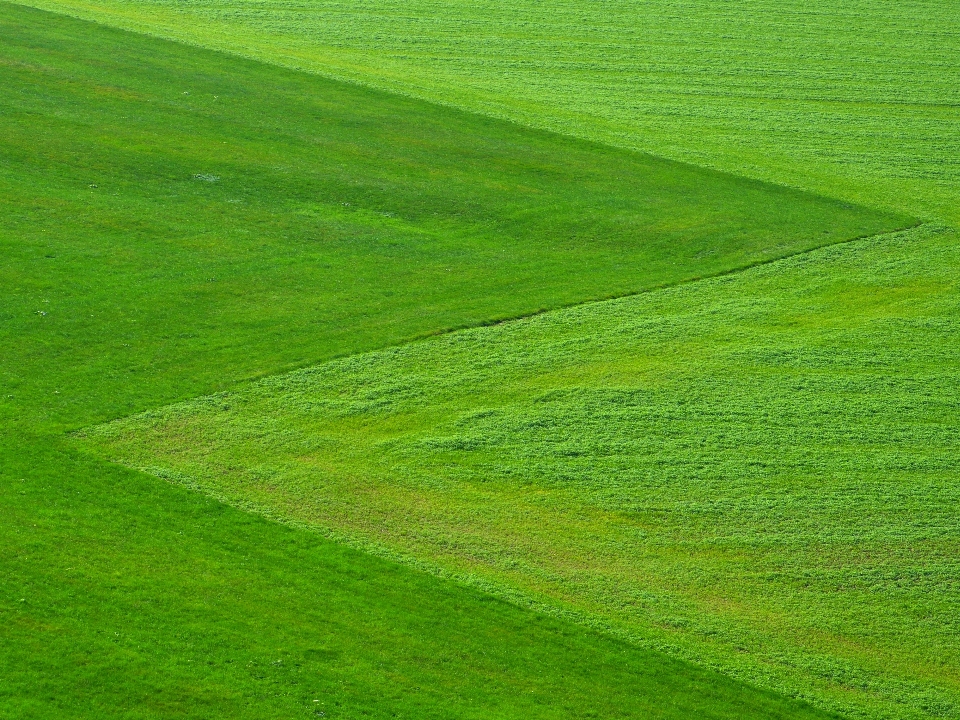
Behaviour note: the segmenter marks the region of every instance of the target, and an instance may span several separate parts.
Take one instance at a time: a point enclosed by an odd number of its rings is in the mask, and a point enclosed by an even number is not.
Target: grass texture
[[[378,0],[365,2],[317,0],[27,0],[31,4],[398,91],[608,143],[638,149],[942,221],[960,222],[960,5],[934,0],[751,0],[735,3],[700,0],[614,0],[597,4],[575,0]]]
[[[252,377],[445,329],[710,273],[905,221],[901,218],[562,138],[284,70],[6,4],[0,6],[0,355],[0,718],[570,717],[575,711],[599,717],[825,717],[819,711],[686,663],[509,605],[464,587],[338,546],[314,533],[282,527],[161,481],[81,454],[64,440],[64,431],[221,388]]]
[[[276,518],[325,529],[444,570],[508,587],[724,671],[862,717],[955,717],[960,710],[960,597],[958,593],[960,370],[959,247],[953,230],[928,228],[824,249],[730,276],[450,335],[334,362],[110,423],[86,433],[84,443],[108,457]]]
[[[83,457],[55,440],[0,437],[0,677],[0,717],[21,720],[56,718],[192,719],[337,718],[664,718],[768,718],[826,720],[827,714],[696,667],[497,600],[488,595],[341,546],[310,532],[287,528],[150,477]]]
[[[145,407],[141,389],[151,398],[195,396],[235,380],[399,342],[417,336],[681,281],[908,224],[910,219],[553,135],[256,63],[6,5],[0,11],[3,71],[0,98],[0,269],[7,292],[2,312],[4,337],[37,340],[0,343],[1,380],[13,396],[12,414],[27,406],[55,422],[79,419],[84,404],[109,418]]]

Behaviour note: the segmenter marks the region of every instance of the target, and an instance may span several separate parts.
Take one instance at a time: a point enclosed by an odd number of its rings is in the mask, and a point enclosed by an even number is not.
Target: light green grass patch
[[[831,716],[802,703],[739,683],[715,673],[498,600],[482,592],[353,550],[308,531],[289,528],[214,501],[196,492],[78,454],[58,438],[0,435],[0,678],[0,717],[22,720],[57,718],[307,719],[518,718],[562,720],[581,713],[598,718],[716,719],[763,718],[826,720]]]
[[[728,672],[866,717],[950,717],[960,708],[960,598],[956,588],[960,492],[956,427],[960,426],[960,297],[956,284],[960,262],[956,233],[930,227],[822,250],[730,276],[629,298],[568,309],[500,326],[467,331],[330,363],[102,426],[85,433],[84,445],[132,467],[163,468],[182,473],[211,495],[298,523],[337,532],[441,568],[493,582]]]

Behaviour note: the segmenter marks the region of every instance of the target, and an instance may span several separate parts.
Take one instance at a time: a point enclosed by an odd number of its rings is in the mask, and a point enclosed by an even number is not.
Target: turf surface
[[[575,0],[380,0],[361,2],[334,0],[28,0],[33,4],[380,86],[515,119],[521,122],[814,190],[830,195],[959,224],[960,214],[960,5],[936,0],[753,0],[735,3],[706,0],[613,0],[597,4]]]
[[[13,719],[100,718],[568,718],[573,715],[603,718],[827,718],[823,713],[670,658],[606,638],[572,624],[540,616],[469,589],[338,545],[313,533],[284,527],[146,476],[83,457],[49,436],[41,438],[0,438],[0,678],[0,717]]]
[[[83,457],[61,446],[62,430],[227,386],[235,381],[432,332],[716,272],[908,221],[201,52],[196,53],[2,6],[2,283],[12,290],[3,315],[5,543],[7,715],[290,714],[336,686],[349,713],[445,714],[467,702],[480,713],[525,714],[514,684],[495,689],[473,651],[434,673],[425,662],[501,623],[514,628],[502,656],[520,685],[545,672],[543,713],[583,704],[581,689],[563,687],[568,668],[598,668],[590,678],[617,683],[618,648],[563,625],[571,646],[470,604],[454,590]],[[223,430],[203,459],[187,444],[159,470],[154,451],[176,446],[163,431],[146,459],[137,437],[117,450],[165,475],[280,515],[339,529],[533,596],[744,677],[873,717],[954,716],[957,712],[955,449],[955,235],[922,231],[903,240],[820,252],[821,269],[800,261],[639,301],[651,314],[629,337],[592,336],[593,315],[565,335],[547,319],[480,332],[469,357],[431,343],[348,365],[349,403],[279,381],[271,392],[290,401],[267,418],[271,397],[254,393],[249,411],[214,403]],[[957,12],[945,3],[577,4],[377,3],[117,3],[55,2],[58,8],[631,147],[637,147],[909,213],[957,223]],[[680,715],[808,712],[632,649],[627,698],[670,697],[657,708]],[[394,572],[407,588],[377,606],[395,644],[363,636],[370,615],[348,614],[324,642],[358,661],[351,672],[309,652],[311,619],[383,596]],[[367,563],[379,581],[349,584],[338,571],[303,577],[303,565],[340,569]],[[313,684],[298,696],[275,648],[287,647]],[[528,358],[487,339],[532,328]],[[373,703],[399,676],[379,674],[384,656],[415,692]],[[176,555],[162,539],[174,528],[203,537]],[[412,628],[430,627],[437,637],[410,656]],[[351,389],[367,361],[393,372]],[[310,593],[332,576],[340,583],[323,606]],[[465,602],[465,618],[436,629],[452,603]],[[639,236],[654,238],[623,264],[621,247]],[[135,628],[126,644],[102,640],[122,623]],[[297,435],[333,417],[325,441]],[[527,663],[509,648],[550,648]],[[264,562],[246,576],[238,568],[258,550]],[[654,312],[673,312],[677,327],[658,328]],[[429,372],[411,374],[402,358],[418,358]],[[269,443],[270,457],[249,461],[257,443]],[[789,207],[785,237],[768,240]],[[678,668],[658,677],[644,671],[658,663]]]
[[[829,248],[732,275],[624,299],[581,306],[491,328],[475,329],[331,363],[109,424],[90,432],[86,440],[107,456],[269,515],[338,532],[436,566],[511,588],[736,674],[859,715],[877,717],[954,717],[960,710],[960,596],[956,585],[960,492],[957,484],[960,368],[956,338],[960,328],[960,255],[955,231],[930,227]]]
[[[276,526],[149,477],[90,458],[63,444],[63,431],[231,385],[240,380],[453,327],[723,271],[816,245],[911,222],[904,218],[537,132],[283,70],[4,4],[0,6],[0,181],[2,432],[0,716],[77,717],[514,716],[568,717],[573,707],[606,716],[817,717],[818,711],[704,670],[493,601],[472,591],[336,546],[312,533]]]
[[[162,383],[168,398],[196,395],[229,381],[394,343],[420,335],[712,274],[816,246],[909,224],[910,220],[804,194],[568,139],[286,70],[6,5],[3,9],[3,85],[0,102],[0,241],[3,245],[4,335],[36,338],[36,343],[0,343],[0,366],[17,408],[28,407],[69,423],[81,418],[79,404],[111,417],[142,407],[141,388],[154,400]]]

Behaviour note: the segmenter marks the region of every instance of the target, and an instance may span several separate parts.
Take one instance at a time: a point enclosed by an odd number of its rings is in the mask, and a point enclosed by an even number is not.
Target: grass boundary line
[[[636,297],[739,274],[757,268],[810,254],[829,248],[840,247],[862,241],[897,235],[925,227],[932,232],[947,232],[953,228],[943,223],[919,221],[915,224],[871,235],[865,235],[836,241],[775,257],[761,260],[706,275],[693,277],[671,283],[664,283],[641,290],[631,291],[559,305],[552,308],[541,308],[530,312],[434,330],[364,351],[332,355],[326,359],[288,365],[275,370],[238,379],[231,384],[230,388],[185,398],[141,409],[127,414],[105,418],[91,425],[84,425],[66,429],[61,434],[67,436],[101,425],[116,421],[161,407],[165,407],[205,396],[237,391],[247,386],[261,381],[333,362],[399,348],[459,332],[523,321],[550,313],[596,304]]]
[[[826,701],[821,697],[785,686],[776,676],[755,666],[750,669],[726,666],[693,650],[646,637],[585,613],[518,590],[506,584],[484,579],[473,574],[449,570],[437,564],[355,534],[342,532],[322,525],[292,519],[254,502],[231,499],[224,494],[208,491],[188,475],[161,467],[132,467],[100,456],[90,450],[67,440],[77,451],[89,457],[129,470],[133,470],[201,494],[223,504],[287,526],[314,533],[350,548],[424,572],[437,578],[470,587],[509,604],[573,623],[632,646],[662,653],[670,657],[716,672],[752,687],[811,705],[818,709],[844,717],[876,720],[882,716],[865,712],[858,706]],[[932,223],[919,223],[912,226],[888,232],[840,241],[707,276],[601,300],[588,301],[508,319],[425,335],[416,339],[365,352],[340,356],[323,362],[300,366],[238,382],[233,388],[210,394],[216,396],[232,393],[246,385],[318,365],[400,347],[442,335],[523,320],[551,312],[642,295],[708,280],[732,276],[752,269],[852,243],[897,236],[923,227],[936,234],[951,231],[950,225]],[[87,429],[123,418],[117,418],[65,433],[66,437],[82,436]]]
[[[501,602],[552,618],[571,623],[607,638],[641,649],[660,653],[673,659],[711,671],[754,689],[806,704],[837,717],[861,720],[882,720],[882,716],[863,713],[859,707],[827,703],[817,696],[798,692],[781,684],[772,675],[765,673],[751,674],[739,669],[728,667],[676,645],[657,642],[582,612],[523,593],[505,584],[493,582],[469,573],[456,572],[364,538],[327,527],[290,519],[250,501],[233,501],[218,493],[211,493],[183,473],[172,473],[160,468],[129,467],[108,459],[110,464],[128,471],[132,470],[197,493],[227,506],[291,528],[316,534],[335,543],[452,583],[481,592]],[[76,448],[89,457],[101,461],[105,460],[85,449]]]
[[[663,283],[640,290],[630,291],[563,304],[550,308],[542,308],[524,313],[439,329],[411,336],[406,339],[380,346],[374,349],[351,353],[337,354],[323,360],[287,366],[282,369],[237,380],[230,389],[209,394],[214,395],[220,392],[232,392],[249,384],[332,362],[403,347],[459,332],[519,322],[547,314],[585,306],[636,297],[739,274],[757,268],[810,254],[829,248],[840,247],[858,242],[892,236],[924,228],[934,232],[947,232],[952,227],[943,223],[918,221],[914,224],[879,233],[844,239],[766,259],[759,260],[743,265],[700,276],[696,276],[669,283]],[[138,413],[104,419],[96,425],[109,423]],[[192,399],[185,398],[158,407],[163,407]],[[85,426],[65,432],[76,432],[92,426]]]
[[[543,133],[599,147],[621,151],[720,175],[726,177],[803,193],[818,199],[855,205],[875,211],[910,216],[914,214],[898,208],[880,208],[838,198],[799,186],[738,173],[708,164],[699,164],[658,154],[629,145],[620,145],[589,138],[583,135],[562,131],[558,128],[547,125],[528,124],[505,114],[469,109],[461,105],[379,84],[368,82],[335,73],[326,73],[294,63],[286,64],[255,53],[241,52],[223,47],[206,45],[171,35],[111,24],[80,14],[69,13],[14,0],[0,0],[0,4],[18,7],[93,24],[116,31],[134,34],[218,54],[223,56],[237,58],[321,78],[338,83],[441,107],[475,117],[506,123],[522,130]],[[917,225],[941,223],[938,219],[932,218],[918,219]],[[635,293],[627,293],[620,296],[627,296]]]

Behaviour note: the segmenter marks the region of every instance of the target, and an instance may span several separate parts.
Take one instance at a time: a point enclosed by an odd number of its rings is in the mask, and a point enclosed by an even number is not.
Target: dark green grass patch
[[[0,7],[0,271],[5,292],[2,331],[0,358],[4,385],[28,415],[41,409],[62,422],[128,412],[161,397],[183,397],[281,368],[395,343],[414,336],[709,275],[820,245],[907,224],[909,220],[801,193],[572,140],[266,65],[127,33],[10,5]]]
[[[960,248],[954,231],[922,229],[825,249],[733,275],[619,300],[581,306],[491,328],[474,329],[271,378],[237,391],[201,398],[91,430],[86,443],[112,458],[274,516],[341,532],[445,569],[501,584],[744,677],[868,717],[955,717],[960,709],[960,566],[960,399]]]

